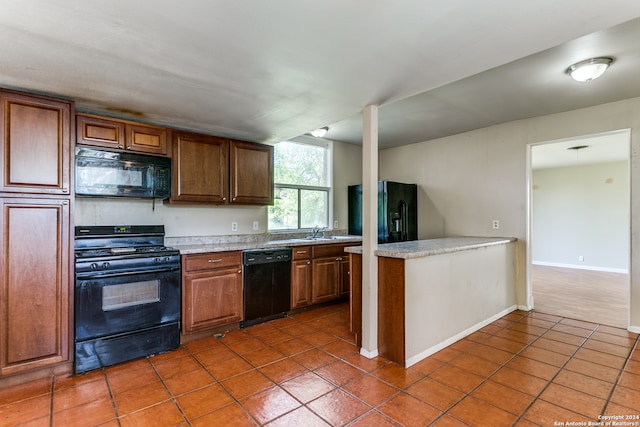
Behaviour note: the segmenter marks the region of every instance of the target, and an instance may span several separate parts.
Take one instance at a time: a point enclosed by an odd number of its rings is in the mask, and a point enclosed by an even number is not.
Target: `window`
[[[274,205],[268,208],[269,230],[292,230],[312,228],[316,226],[323,227],[328,227],[329,221],[331,162],[331,147],[329,141],[307,141],[303,142],[294,140],[280,142],[274,146],[274,168],[275,198]]]

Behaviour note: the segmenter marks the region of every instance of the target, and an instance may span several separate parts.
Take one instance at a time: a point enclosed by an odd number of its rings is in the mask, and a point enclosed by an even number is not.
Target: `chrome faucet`
[[[317,224],[310,232],[308,236],[307,237],[311,239],[313,239],[317,238],[319,233],[322,232],[322,236],[324,239],[325,235],[326,227],[319,227]]]

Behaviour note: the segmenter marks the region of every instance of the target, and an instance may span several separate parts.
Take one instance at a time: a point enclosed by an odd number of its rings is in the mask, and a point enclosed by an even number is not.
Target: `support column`
[[[372,358],[378,355],[378,344],[377,340],[378,328],[378,287],[377,258],[374,254],[378,244],[378,214],[377,210],[378,174],[378,106],[368,105],[363,111],[363,200],[362,211],[363,215],[362,232],[363,237],[362,270],[362,343],[361,354],[367,357]]]

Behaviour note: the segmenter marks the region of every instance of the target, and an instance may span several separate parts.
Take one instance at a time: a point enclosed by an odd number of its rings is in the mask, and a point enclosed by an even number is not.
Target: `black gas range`
[[[180,336],[181,279],[181,263],[179,251],[164,246],[164,225],[135,225],[131,226],[80,226],[75,228],[75,372],[79,373],[105,366],[174,349],[179,346]]]

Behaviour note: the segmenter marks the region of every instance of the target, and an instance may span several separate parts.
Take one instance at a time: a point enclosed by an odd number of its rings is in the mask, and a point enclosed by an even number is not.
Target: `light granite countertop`
[[[480,248],[488,246],[506,244],[518,240],[513,237],[448,237],[434,239],[389,243],[379,244],[378,249],[374,252],[378,257],[400,258],[404,259],[417,258],[454,252]],[[344,252],[362,254],[362,246],[347,247]]]
[[[265,249],[314,245],[330,244],[351,243],[357,245],[361,244],[362,236],[332,236],[325,238],[308,239],[306,238],[286,238],[265,240],[257,239],[248,239],[244,241],[225,241],[225,239],[170,238],[165,239],[165,244],[179,250],[181,254],[193,254],[213,252],[235,251],[239,251],[251,249]]]

